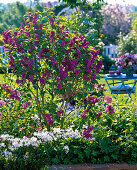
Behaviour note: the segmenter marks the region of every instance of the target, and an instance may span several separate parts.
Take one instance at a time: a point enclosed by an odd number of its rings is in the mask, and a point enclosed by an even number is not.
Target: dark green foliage
[[[111,67],[115,62],[115,61],[111,59],[111,58],[107,56],[103,56],[103,64],[104,66],[103,71],[104,73],[108,73]]]
[[[88,1],[86,0],[64,0],[62,1],[66,3],[71,7],[75,7],[80,5],[80,3],[83,3],[83,5]],[[59,1],[60,3],[60,0]]]
[[[63,3],[62,3],[58,5],[57,5],[53,8],[53,12],[56,14],[54,15],[58,15],[59,12],[65,8],[69,6],[68,5]]]
[[[29,7],[24,4],[19,2],[19,1],[15,3],[8,4],[7,6],[2,4],[0,4],[0,34],[2,34],[2,31],[10,30],[14,30],[15,28],[19,28],[21,25],[22,23],[24,26],[25,22],[24,19],[24,15],[29,11],[34,12],[34,13],[38,11],[42,12],[43,10],[44,12],[44,6],[43,6],[39,4],[39,0],[35,0],[34,5],[33,7]]]
[[[119,56],[123,55],[128,52],[129,53],[133,52],[135,55],[137,52],[137,42],[136,35],[135,31],[130,31],[130,33],[128,33],[128,34],[124,36],[124,35],[120,33],[118,37],[118,42],[117,40],[118,48],[117,47],[118,54]]]
[[[2,152],[0,155],[0,162],[1,168],[3,168],[10,169],[11,167],[16,170],[17,169],[39,169],[45,167],[46,165],[57,164],[66,164],[89,163],[97,164],[110,163],[119,163],[126,162],[132,164],[136,163],[137,159],[137,144],[134,140],[129,142],[126,138],[123,137],[120,141],[114,140],[112,136],[111,137],[97,138],[94,142],[93,140],[81,139],[66,140],[62,141],[59,140],[55,142],[56,141],[44,144],[46,145],[41,145],[38,147],[32,147],[32,146],[20,148],[18,150],[14,151],[14,154],[16,158],[6,161],[2,155]],[[69,146],[69,151],[67,154],[63,148],[64,144],[65,145]]]
[[[2,31],[4,31],[8,29],[12,29],[14,26],[14,28],[18,27],[22,24],[25,24],[23,16],[25,15],[27,11],[28,11],[27,6],[26,6],[23,4],[19,2],[14,3],[16,4],[8,4],[7,8],[6,6],[2,8],[1,12],[2,14],[0,20],[1,20],[0,25],[0,33],[1,35]]]

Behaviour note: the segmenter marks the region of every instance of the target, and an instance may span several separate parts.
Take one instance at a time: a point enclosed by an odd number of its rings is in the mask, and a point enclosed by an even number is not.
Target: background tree
[[[87,3],[87,0],[62,0],[62,2],[64,2],[68,4],[68,5],[72,7],[76,7],[80,5],[81,2],[83,5]],[[60,2],[61,0],[58,1]]]
[[[119,38],[117,42],[118,46],[117,51],[118,51],[118,55],[120,56],[125,54],[127,52],[129,53],[133,51],[134,54],[137,53],[137,40],[135,36],[135,31],[132,30],[131,32],[124,36],[121,34],[117,37]]]
[[[137,38],[137,11],[133,13],[133,17],[132,28],[134,30],[136,38]]]
[[[104,35],[103,40],[103,41],[106,45],[112,43],[110,44],[115,44],[117,39],[118,34],[121,32],[126,35],[127,34],[128,34],[131,29],[132,17],[132,15],[129,6],[122,7],[118,4],[113,6],[106,5],[102,10],[102,14],[104,18],[103,30],[102,30]]]
[[[27,6],[19,2],[15,2],[17,3],[8,4],[8,5],[3,7],[1,13],[0,22],[1,20],[0,27],[0,33],[1,35],[2,31],[4,31],[8,29],[13,29],[20,26],[21,24],[25,24],[23,17],[26,13],[28,10]]]

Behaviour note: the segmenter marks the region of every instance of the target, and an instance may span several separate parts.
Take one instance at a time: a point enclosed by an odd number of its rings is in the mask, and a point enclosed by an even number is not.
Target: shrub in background
[[[103,71],[104,73],[108,73],[112,66],[115,62],[114,60],[107,56],[103,56],[103,62],[102,60],[103,66]]]
[[[122,32],[124,34],[128,34],[131,29],[132,17],[132,15],[130,9],[131,9],[130,6],[126,6],[121,8],[121,6],[117,4],[115,5],[111,5],[113,6],[107,5],[103,7],[105,8],[102,8],[102,14],[104,18],[104,21],[103,28],[102,32],[104,36],[103,38],[103,42],[106,44],[104,45],[113,44],[115,43],[120,32]]]
[[[95,18],[93,16],[93,11],[88,11],[84,12],[83,10],[79,11],[81,10],[77,10],[73,12],[70,16],[70,18],[66,16],[67,17],[62,18],[63,22],[64,20],[64,25],[69,28],[69,29],[71,33],[76,33],[80,34],[85,35],[86,39],[89,43],[89,45],[96,48],[97,49],[102,50],[104,44],[103,43],[101,40],[101,33],[100,35],[97,29],[96,30],[96,25]]]
[[[129,53],[133,52],[134,54],[137,53],[137,40],[135,35],[135,31],[131,31],[131,32],[124,36],[124,34],[123,36],[121,32],[118,37],[119,38],[117,42],[118,48],[117,46],[118,55],[120,56],[126,54],[124,53]]]

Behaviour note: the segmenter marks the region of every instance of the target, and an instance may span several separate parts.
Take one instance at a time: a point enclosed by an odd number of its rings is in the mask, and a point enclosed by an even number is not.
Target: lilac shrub
[[[32,107],[34,112],[38,115],[40,121],[39,128],[46,126],[49,131],[52,125],[52,127],[58,126],[63,128],[70,113],[67,112],[68,103],[75,101],[75,108],[81,110],[76,114],[79,114],[78,122],[74,123],[77,128],[81,129],[84,123],[87,123],[90,128],[90,121],[97,119],[101,116],[99,108],[99,102],[101,102],[101,98],[92,95],[92,91],[95,91],[94,83],[97,83],[96,78],[102,66],[102,59],[98,56],[99,50],[89,46],[89,42],[84,38],[86,37],[76,33],[71,34],[68,29],[64,26],[59,18],[54,16],[48,10],[43,13],[35,13],[33,16],[30,12],[25,17],[25,26],[23,25],[13,33],[9,30],[3,33],[3,38],[5,45],[4,45],[6,53],[9,58],[9,64],[12,69],[12,75],[17,78],[14,83],[22,90],[24,94],[18,92],[15,88],[11,89],[8,85],[4,84],[2,85],[9,98],[13,100],[18,100],[21,104],[22,109],[30,111],[29,107]],[[87,133],[91,131],[88,128]]]

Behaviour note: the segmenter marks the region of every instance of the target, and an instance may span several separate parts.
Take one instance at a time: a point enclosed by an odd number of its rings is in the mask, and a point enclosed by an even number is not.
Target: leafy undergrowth
[[[40,169],[50,165],[65,164],[91,163],[95,164],[112,163],[121,163],[125,162],[131,164],[137,163],[137,133],[136,110],[129,108],[124,109],[118,108],[115,113],[111,114],[102,115],[102,119],[98,121],[92,133],[91,137],[87,138],[83,138],[80,132],[71,128],[63,130],[59,128],[54,128],[51,132],[47,132],[45,129],[35,132],[29,137],[16,137],[6,134],[0,135],[0,165],[1,169],[18,169]]]

